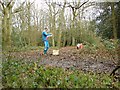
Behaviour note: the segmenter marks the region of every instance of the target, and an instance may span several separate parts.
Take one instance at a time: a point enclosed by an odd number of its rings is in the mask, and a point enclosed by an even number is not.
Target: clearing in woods
[[[89,72],[104,73],[111,73],[112,71],[115,67],[115,61],[117,64],[117,60],[116,57],[117,57],[113,51],[112,52],[105,50],[100,49],[91,51],[93,50],[85,49],[85,48],[77,50],[76,47],[62,47],[64,48],[60,48],[60,52],[59,56],[54,56],[52,55],[52,51],[53,49],[51,48],[49,49],[48,54],[47,56],[41,55],[40,54],[40,50],[35,50],[23,52],[16,52],[12,53],[12,56],[14,56],[14,58],[22,58],[24,60],[34,60],[36,63],[38,60],[39,65],[43,65],[53,67],[61,67],[67,69],[76,69],[81,70],[85,72],[91,71]]]

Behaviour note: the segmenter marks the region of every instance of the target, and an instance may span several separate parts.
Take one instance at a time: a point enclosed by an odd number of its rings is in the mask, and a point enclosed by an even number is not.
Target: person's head
[[[45,31],[48,32],[49,32],[48,28],[45,28]]]

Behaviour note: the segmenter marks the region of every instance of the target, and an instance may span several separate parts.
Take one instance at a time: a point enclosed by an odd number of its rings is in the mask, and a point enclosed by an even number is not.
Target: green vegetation
[[[50,88],[85,88],[109,88],[113,86],[113,81],[113,77],[111,77],[107,74],[103,74],[103,73],[100,74],[89,72],[86,73],[78,70],[57,68],[56,67],[44,66],[40,66],[36,64],[38,63],[31,61],[32,62],[28,61],[24,62],[22,60],[18,60],[11,59],[7,60],[4,60],[3,63],[3,81],[3,87],[8,88],[41,88],[45,87]],[[114,83],[115,88],[116,87],[119,87],[120,85],[117,81]]]

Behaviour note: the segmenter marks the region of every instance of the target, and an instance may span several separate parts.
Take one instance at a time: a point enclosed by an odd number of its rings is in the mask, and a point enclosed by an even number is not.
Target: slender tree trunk
[[[113,34],[115,41],[117,38],[117,31],[116,26],[116,22],[115,17],[116,19],[115,12],[114,4],[113,2],[111,6],[112,12],[112,17],[113,29]]]
[[[57,45],[59,49],[61,46],[61,38],[62,34],[61,36],[62,32],[60,29],[59,31],[58,42],[57,40],[58,44],[59,45]]]
[[[30,16],[30,2],[28,2],[28,8],[27,6],[28,10],[28,44],[30,47],[31,43],[31,34],[30,21],[31,21]]]
[[[66,43],[66,32],[64,32],[63,37],[64,38],[63,41],[64,39],[63,44],[62,46],[64,47]]]
[[[56,32],[55,23],[55,16],[54,14],[52,21],[52,27],[53,25],[52,30],[53,35],[52,40],[52,46],[55,47],[55,30]]]
[[[8,41],[8,47],[11,47],[11,38],[12,26],[12,7],[11,9],[10,7],[9,12],[8,25],[8,29],[7,27],[8,31],[7,33]]]
[[[115,18],[116,20],[115,11],[114,4],[113,2],[111,6],[112,12],[112,18],[113,28],[113,32],[114,40],[115,48],[117,49],[118,45],[117,47],[117,31],[116,26],[116,22]],[[117,51],[118,50],[116,50],[116,51]]]
[[[116,23],[117,25],[116,20],[115,11],[114,4],[113,2],[111,6],[112,12],[112,16],[113,30],[114,41],[116,52],[115,54],[119,55],[118,56],[118,67],[120,64],[120,46],[118,41],[117,40],[117,30],[116,26],[117,28]],[[120,68],[118,71],[120,72]]]
[[[72,26],[72,34],[71,32],[72,36],[72,46],[75,46],[75,27],[74,22],[75,24],[75,19],[73,17]]]
[[[7,32],[6,34],[7,30],[7,12],[8,11],[4,10],[4,16],[2,22],[2,45],[4,49],[6,46],[6,38],[7,34],[6,36]]]

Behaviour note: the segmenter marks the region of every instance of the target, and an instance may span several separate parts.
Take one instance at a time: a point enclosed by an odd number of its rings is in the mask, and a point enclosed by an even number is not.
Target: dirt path
[[[112,55],[104,51],[105,52],[101,51],[103,52],[98,51],[92,52],[90,50],[82,49],[77,50],[76,47],[65,47],[60,49],[60,53],[59,56],[53,56],[52,53],[52,49],[49,49],[49,52],[47,56],[41,55],[40,56],[40,51],[38,50],[27,52],[21,52],[13,53],[12,57],[13,56],[19,58],[23,58],[23,60],[26,59],[26,60],[30,60],[39,61],[40,66],[41,65],[45,65],[55,67],[60,67],[69,69],[70,68],[75,69],[79,69],[85,71],[90,71],[100,73],[111,73],[113,69],[115,66],[114,62],[112,61],[115,61],[115,55]]]
[[[84,50],[78,50],[74,47],[67,47],[65,48],[61,48],[60,51],[60,55],[58,56],[54,56],[50,54],[51,55],[42,58],[40,62],[40,64],[48,65],[51,66],[55,66],[65,68],[72,68],[79,69],[85,71],[89,71],[101,73],[108,73],[112,72],[112,71],[115,66],[114,62],[112,61],[114,61],[114,57],[110,56],[111,55],[101,56],[100,54],[96,53],[91,53]],[[51,53],[52,53],[52,50],[48,51]]]

